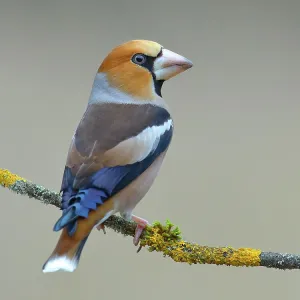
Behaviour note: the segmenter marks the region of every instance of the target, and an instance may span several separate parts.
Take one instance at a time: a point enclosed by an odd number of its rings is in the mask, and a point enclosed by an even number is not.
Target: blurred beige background
[[[0,167],[9,169],[31,180],[55,190],[59,189],[67,151],[72,134],[85,108],[96,70],[104,57],[114,46],[131,39],[152,39],[194,61],[194,68],[164,84],[163,93],[170,106],[175,120],[175,136],[159,177],[149,193],[136,209],[136,213],[150,221],[170,219],[182,229],[185,239],[213,246],[254,247],[269,251],[300,253],[300,156],[300,112],[299,95],[300,73],[300,1],[228,1],[224,0],[108,1],[2,1],[0,3],[0,93],[1,109],[0,113],[1,145]],[[176,263],[158,254],[143,250],[138,256],[130,238],[125,238],[110,231],[106,236],[95,231],[91,236],[84,250],[80,265],[75,273],[42,274],[41,267],[57,242],[58,234],[52,231],[52,226],[60,215],[60,211],[1,188],[0,192],[1,204],[0,295],[1,299],[169,299],[299,299],[300,270],[286,272],[261,268],[234,268],[205,265],[190,266]]]

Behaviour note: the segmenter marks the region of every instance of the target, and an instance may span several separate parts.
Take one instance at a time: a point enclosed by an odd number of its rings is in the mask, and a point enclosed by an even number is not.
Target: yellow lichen
[[[260,266],[260,257],[261,251],[256,249],[246,248],[235,249],[231,247],[212,247],[202,246],[186,242],[181,239],[179,228],[172,229],[173,225],[168,220],[166,225],[163,225],[156,221],[151,227],[147,227],[145,236],[141,242],[141,246],[148,246],[149,251],[155,251],[162,252],[164,256],[168,256],[176,262],[184,262],[190,264],[214,264],[219,265],[242,266]]]
[[[244,266],[242,265],[251,266],[259,266],[260,264],[260,258],[261,250],[248,248],[239,248],[241,249],[233,250],[232,256],[231,254],[228,258],[228,264],[234,266]]]
[[[236,266],[261,266],[261,250],[248,248],[243,248],[235,249],[231,247],[214,247],[202,246],[182,240],[181,233],[178,227],[175,227],[171,222],[167,220],[166,225],[156,222],[151,226],[147,226],[141,242],[141,246],[148,246],[148,250],[162,252],[164,256],[168,256],[176,262],[181,262],[191,264],[210,264]],[[21,181],[26,182],[25,179],[4,169],[0,169],[0,185],[7,187],[12,187],[16,182]],[[60,202],[57,200],[56,206],[60,207]],[[50,194],[57,195],[50,192]]]
[[[0,169],[0,185],[4,186],[5,187],[9,187],[18,181],[26,181],[25,179],[17,175],[12,173],[9,171],[5,169]]]

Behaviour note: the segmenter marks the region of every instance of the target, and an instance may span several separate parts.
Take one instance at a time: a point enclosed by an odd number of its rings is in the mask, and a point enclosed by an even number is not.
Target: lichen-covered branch
[[[150,252],[154,251],[161,252],[164,256],[168,256],[176,262],[182,262],[190,264],[211,264],[233,266],[240,266],[253,267],[258,266],[281,269],[285,270],[290,269],[300,269],[300,255],[286,254],[267,252],[263,252],[259,249],[243,248],[235,249],[231,247],[214,247],[202,246],[182,240],[180,230],[168,221],[164,225],[158,222],[154,222],[152,226],[148,226],[141,239],[141,246],[147,246]],[[0,185],[7,188],[16,193],[34,198],[39,200],[45,204],[50,204],[60,208],[60,202],[61,198],[59,194],[27,180],[4,169],[0,169]],[[135,223],[126,221],[120,217],[112,216],[103,224],[107,227],[126,236],[134,236],[135,228]]]

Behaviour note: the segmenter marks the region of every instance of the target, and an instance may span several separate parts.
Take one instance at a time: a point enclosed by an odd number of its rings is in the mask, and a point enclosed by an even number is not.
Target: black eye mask
[[[153,79],[154,83],[155,91],[161,98],[162,96],[161,91],[164,80],[156,80],[156,78],[155,74],[153,70],[154,62],[156,58],[161,56],[162,54],[162,48],[161,50],[156,57],[149,56],[144,54],[140,54],[140,53],[134,55],[132,59],[132,62],[145,68],[152,74]]]

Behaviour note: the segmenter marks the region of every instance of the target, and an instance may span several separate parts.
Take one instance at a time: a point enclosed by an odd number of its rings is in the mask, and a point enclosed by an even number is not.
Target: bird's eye
[[[133,56],[132,61],[137,64],[140,65],[144,64],[146,60],[146,57],[142,54],[137,54]]]

